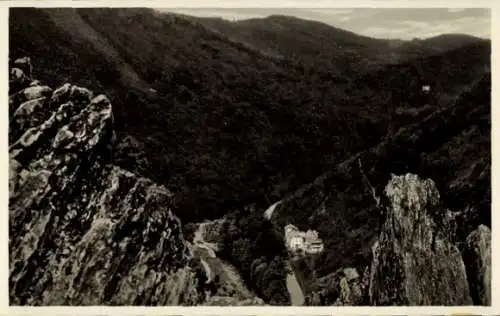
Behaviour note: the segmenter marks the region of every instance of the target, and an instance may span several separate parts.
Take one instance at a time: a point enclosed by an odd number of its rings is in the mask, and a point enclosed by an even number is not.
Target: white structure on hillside
[[[292,251],[296,252],[301,250],[307,253],[319,253],[323,251],[324,247],[322,240],[319,237],[317,232],[313,230],[308,230],[305,232],[301,231],[293,225],[289,224],[285,226],[285,239],[287,247]]]
[[[423,85],[422,87],[422,91],[426,93],[430,92],[431,89],[429,85]]]

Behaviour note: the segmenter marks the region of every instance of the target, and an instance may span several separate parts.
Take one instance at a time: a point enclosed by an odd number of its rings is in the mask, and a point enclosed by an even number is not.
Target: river
[[[304,304],[305,300],[302,290],[297,280],[295,275],[292,270],[290,269],[292,272],[287,275],[286,282],[287,289],[290,297],[290,302],[292,306],[300,306]],[[264,213],[264,217],[268,220],[271,220],[273,214],[275,209],[282,201],[281,200],[269,206]]]
[[[289,274],[288,273],[286,280],[287,289],[289,293],[290,297],[291,305],[296,306],[300,306],[304,304],[304,296],[302,291],[299,285],[294,273],[293,272]]]

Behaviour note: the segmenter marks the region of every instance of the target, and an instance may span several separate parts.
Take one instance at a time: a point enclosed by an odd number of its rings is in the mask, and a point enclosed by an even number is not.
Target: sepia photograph
[[[491,8],[250,8],[60,7],[8,7],[8,178],[8,306],[338,306],[492,306],[491,193]]]

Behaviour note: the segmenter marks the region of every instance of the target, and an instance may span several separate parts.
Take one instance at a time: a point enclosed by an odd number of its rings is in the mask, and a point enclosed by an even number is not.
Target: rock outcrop
[[[440,196],[433,181],[429,179],[422,180],[416,175],[408,174],[403,176],[393,176],[385,189],[384,205],[386,213],[386,218],[378,241],[373,247],[373,261],[371,267],[369,293],[370,305],[472,305],[472,301],[464,263],[460,252],[456,246],[449,240],[445,225],[443,225],[445,213],[440,204]]]
[[[481,225],[467,237],[463,252],[463,257],[466,267],[469,283],[472,298],[475,305],[491,305],[491,232],[489,228],[484,225]]]
[[[365,298],[367,290],[368,284],[368,276],[366,272],[364,276],[360,276],[355,268],[347,268],[343,269],[343,276],[340,280],[339,286],[340,288],[340,293],[334,305],[339,306],[354,306],[365,305]]]
[[[171,212],[173,194],[166,188],[113,165],[110,152],[114,137],[112,107],[110,100],[104,95],[94,95],[90,90],[67,83],[55,90],[31,79],[31,61],[27,58],[16,60],[11,72],[9,104],[10,116],[9,136],[10,140],[9,192],[10,305],[190,305],[200,303],[203,295],[196,292],[198,280],[187,264],[189,258],[181,232],[180,220]]]
[[[311,306],[322,306],[326,305],[341,306],[357,306],[368,305],[369,268],[365,268],[363,274],[360,274],[356,268],[349,267],[347,268],[342,268],[325,276],[320,279],[320,283],[315,286],[306,296],[306,305]]]

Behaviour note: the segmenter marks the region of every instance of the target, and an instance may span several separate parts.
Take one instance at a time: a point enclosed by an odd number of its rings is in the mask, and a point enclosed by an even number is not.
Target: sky
[[[484,38],[490,38],[491,29],[490,25],[492,12],[488,9],[472,8],[465,9],[453,8],[448,9],[444,8],[339,8],[332,9],[280,8],[275,9],[269,8],[187,8],[183,9],[169,8],[161,11],[166,11],[202,17],[219,17],[230,21],[253,18],[262,18],[274,14],[295,16],[300,18],[322,22],[363,35],[379,38],[404,39],[425,38],[447,33],[458,33],[467,34]]]

